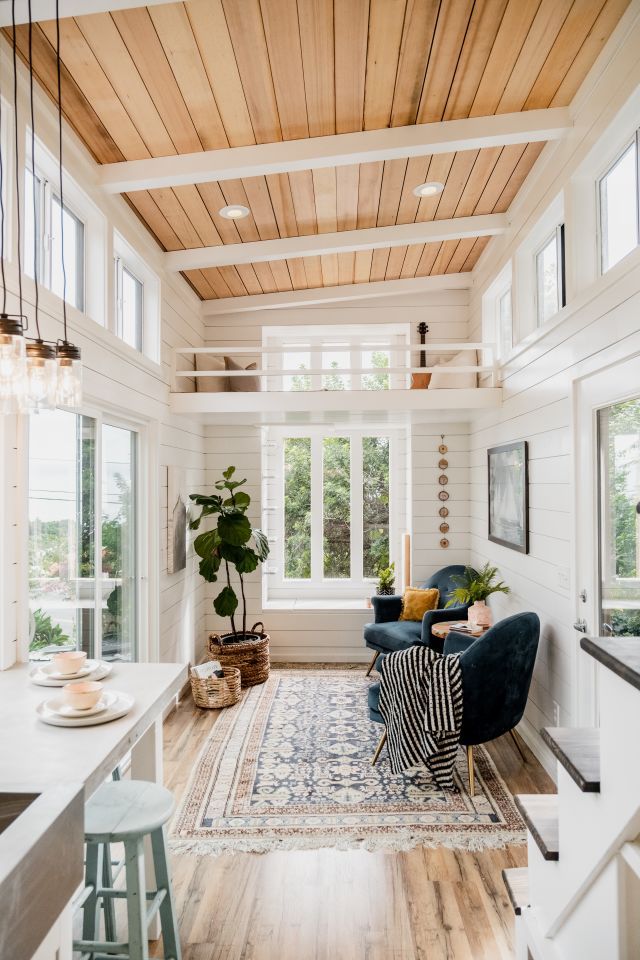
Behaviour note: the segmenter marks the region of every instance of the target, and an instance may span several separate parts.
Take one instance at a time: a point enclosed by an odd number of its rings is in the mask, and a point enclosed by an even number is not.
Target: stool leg
[[[85,885],[93,888],[91,895],[87,898],[82,908],[83,914],[82,935],[84,940],[96,940],[99,908],[98,892],[101,872],[100,868],[102,857],[102,845],[95,842],[87,842],[86,847],[85,878]]]
[[[115,906],[113,897],[102,897],[102,903],[104,915],[105,941],[117,942],[115,914]],[[109,844],[103,844],[102,880],[103,887],[108,888],[113,888],[113,878],[111,858],[111,848]]]
[[[146,913],[146,891],[144,861],[144,844],[142,836],[135,839],[125,841],[125,860],[127,903],[129,960],[149,960],[148,947]]]
[[[151,837],[156,885],[158,890],[166,890],[166,895],[160,907],[160,916],[165,960],[181,960],[181,952],[175,905],[170,876],[164,827],[152,832]]]

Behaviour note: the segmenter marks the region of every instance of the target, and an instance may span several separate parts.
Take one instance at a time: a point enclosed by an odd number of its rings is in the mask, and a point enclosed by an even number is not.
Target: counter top
[[[636,688],[640,690],[640,637],[605,637],[593,638],[583,637],[580,642],[582,649],[618,676]]]

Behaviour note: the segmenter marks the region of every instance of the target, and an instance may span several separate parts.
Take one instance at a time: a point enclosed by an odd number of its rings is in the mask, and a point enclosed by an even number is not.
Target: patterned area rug
[[[440,791],[426,770],[416,770],[394,777],[384,749],[375,768],[370,762],[382,728],[368,719],[367,690],[370,682],[361,671],[341,668],[322,669],[277,669],[264,685],[247,689],[238,704],[221,712],[200,755],[182,805],[171,826],[172,849],[177,852],[218,853],[229,851],[263,852],[276,849],[307,849],[319,847],[403,850],[419,845],[455,847],[474,850],[525,842],[525,828],[507,788],[484,748],[476,748],[476,795],[471,799],[466,789],[466,755],[460,748],[456,768],[456,792]]]

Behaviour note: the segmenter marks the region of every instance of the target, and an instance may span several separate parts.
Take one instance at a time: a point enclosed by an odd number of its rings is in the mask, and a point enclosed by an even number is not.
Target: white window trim
[[[640,243],[640,128],[638,128],[633,135],[617,153],[614,159],[610,161],[604,169],[595,177],[598,259],[598,276],[601,277],[608,273],[638,250]],[[637,194],[636,199],[636,223],[637,241],[635,247],[629,251],[626,255],[607,267],[604,267],[605,239],[602,204],[602,182],[616,166],[630,147],[635,145],[636,157],[635,169]]]
[[[512,263],[510,259],[502,269],[483,296],[482,303],[483,341],[497,344],[498,350],[498,361],[501,366],[505,364],[512,354],[514,349],[515,315],[514,316],[515,304],[512,271]],[[500,302],[507,292],[511,292],[511,344],[509,349],[502,353],[502,337],[500,311]],[[482,357],[483,363],[492,363],[492,357]]]
[[[135,353],[141,354],[155,364],[160,364],[161,355],[160,290],[160,282],[159,278],[140,255],[118,232],[114,231],[113,245],[114,255],[114,285],[116,292],[114,299],[114,313],[110,328],[119,341]],[[123,267],[143,285],[142,304],[142,350],[140,351],[123,341],[120,334],[121,324],[119,284]]]
[[[338,601],[363,600],[370,595],[377,578],[365,578],[362,574],[363,505],[362,484],[362,438],[367,437],[389,437],[389,503],[389,542],[390,562],[397,562],[399,557],[400,511],[402,492],[398,489],[399,479],[403,474],[401,440],[407,434],[402,428],[365,426],[327,427],[313,425],[305,427],[269,427],[265,431],[270,466],[266,471],[262,523],[271,543],[271,555],[263,570],[264,598],[266,603],[296,600],[316,601],[332,599]],[[322,568],[322,496],[323,488],[322,465],[322,438],[329,437],[349,437],[351,443],[350,476],[351,554],[351,570],[359,570],[360,574],[347,579],[324,579]],[[284,469],[283,446],[286,438],[310,436],[312,449],[311,476],[312,518],[311,541],[312,576],[309,580],[284,579]]]
[[[529,339],[531,335],[555,323],[562,309],[543,324],[538,324],[536,255],[546,245],[552,234],[565,222],[563,194],[559,194],[540,218],[516,251],[513,262],[513,285],[512,308],[513,342],[514,350],[524,341]],[[565,248],[565,262],[567,252]]]
[[[535,316],[537,329],[543,327],[554,319],[566,304],[564,252],[564,224],[560,222],[545,238],[539,245],[533,255],[534,265],[535,303]],[[540,295],[541,291],[541,274],[540,270],[541,256],[551,244],[555,242],[556,256],[556,287],[558,308],[556,312],[545,318],[542,313],[543,305]]]

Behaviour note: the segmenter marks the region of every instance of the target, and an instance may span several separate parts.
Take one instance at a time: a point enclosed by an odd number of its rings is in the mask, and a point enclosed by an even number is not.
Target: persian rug
[[[472,799],[467,792],[466,752],[459,749],[454,772],[455,791],[441,790],[426,769],[415,769],[399,775],[392,774],[385,748],[375,768],[370,762],[382,728],[368,718],[367,691],[370,681],[361,670],[337,667],[316,669],[274,669],[267,683],[245,690],[239,703],[216,716],[170,831],[173,851],[216,854],[231,851],[264,852],[274,850],[331,847],[340,849],[403,850],[422,845],[476,850],[525,842],[526,830],[510,793],[484,748],[475,748],[476,794]]]

